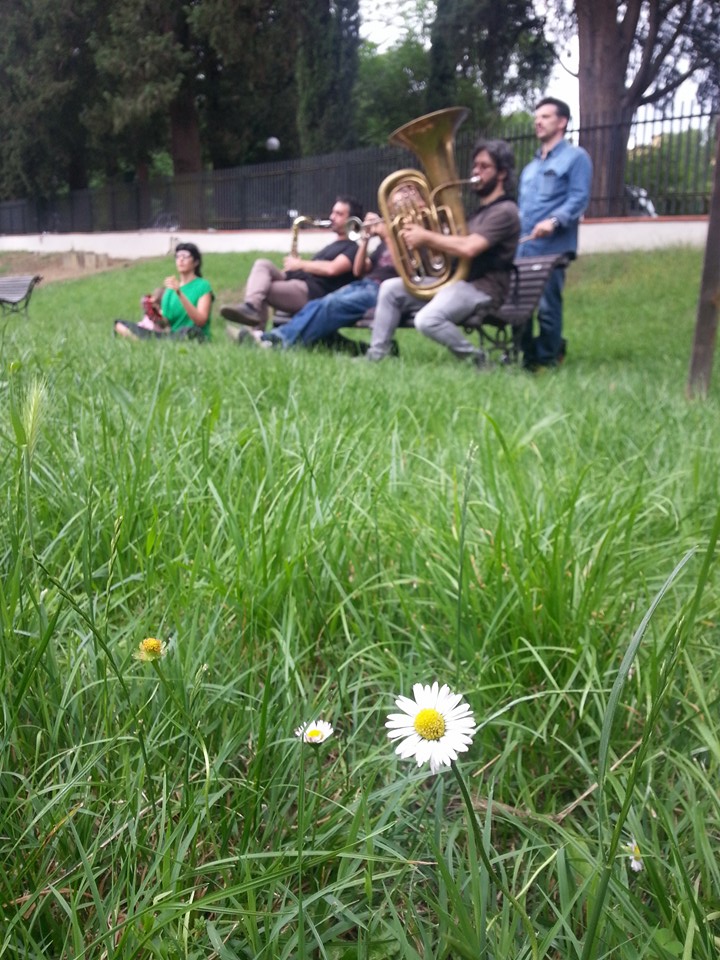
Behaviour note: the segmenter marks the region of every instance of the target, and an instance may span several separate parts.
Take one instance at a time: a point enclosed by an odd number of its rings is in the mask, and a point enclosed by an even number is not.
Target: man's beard
[[[479,184],[475,188],[475,193],[478,198],[484,198],[488,196],[496,189],[498,182],[498,177],[496,173],[492,178]]]

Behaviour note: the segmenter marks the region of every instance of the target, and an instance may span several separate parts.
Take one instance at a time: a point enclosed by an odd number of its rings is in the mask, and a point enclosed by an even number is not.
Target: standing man
[[[579,221],[589,202],[592,177],[592,163],[585,149],[572,145],[564,139],[570,118],[570,107],[558,98],[546,97],[539,102],[535,111],[535,132],[541,147],[522,172],[520,180],[519,203],[523,237],[529,237],[519,247],[518,256],[524,258],[549,254],[568,254],[571,259],[576,257]],[[565,279],[565,267],[558,267],[550,274],[538,308],[539,336],[534,336],[531,319],[523,339],[524,366],[532,370],[547,366],[555,366],[564,359],[566,343],[562,336],[562,295]]]
[[[266,328],[269,306],[294,315],[311,300],[324,296],[354,280],[352,269],[358,245],[346,237],[347,222],[352,217],[362,218],[362,208],[358,201],[348,196],[338,196],[330,214],[332,228],[338,238],[319,252],[309,261],[290,255],[285,258],[282,270],[268,259],[255,260],[246,284],[245,302],[234,306],[224,306],[219,313],[231,322]]]
[[[366,356],[370,360],[381,360],[391,352],[393,334],[404,316],[414,315],[416,330],[445,346],[459,359],[469,359],[480,367],[486,363],[485,353],[464,336],[461,329],[473,316],[498,308],[506,297],[510,284],[513,259],[520,234],[520,224],[517,206],[511,198],[515,184],[515,161],[511,147],[503,140],[480,140],[474,146],[472,176],[477,179],[473,188],[479,201],[479,209],[469,218],[467,235],[457,236],[431,231],[412,221],[402,229],[402,237],[410,250],[428,248],[471,260],[468,278],[445,286],[428,303],[406,291],[403,279],[390,279],[381,284],[373,325],[371,346]]]

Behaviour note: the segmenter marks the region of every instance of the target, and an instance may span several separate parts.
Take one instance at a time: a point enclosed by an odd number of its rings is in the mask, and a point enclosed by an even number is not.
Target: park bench
[[[21,275],[0,277],[0,307],[3,315],[7,314],[24,312],[27,317],[29,303],[33,289],[43,278],[38,275]]]
[[[465,326],[469,330],[478,330],[481,346],[491,358],[505,364],[516,362],[519,357],[522,338],[527,325],[531,321],[551,272],[554,268],[568,266],[569,260],[568,254],[552,254],[518,259],[514,261],[510,292],[502,306],[495,312],[478,317],[477,322],[472,320]]]
[[[485,350],[491,360],[504,364],[515,363],[519,357],[523,333],[538,306],[543,290],[553,269],[560,266],[567,266],[570,258],[565,254],[552,254],[548,255],[515,259],[513,266],[510,291],[503,305],[492,313],[470,317],[464,327],[469,332],[478,332],[481,348]],[[369,310],[355,326],[359,328],[371,328],[375,310]],[[274,317],[274,325],[282,325],[292,318],[287,314],[277,311]],[[408,317],[400,326],[410,328],[414,326],[413,317]]]

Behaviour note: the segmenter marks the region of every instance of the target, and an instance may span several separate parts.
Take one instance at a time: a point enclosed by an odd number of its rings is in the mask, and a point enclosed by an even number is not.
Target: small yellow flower
[[[307,743],[317,745],[322,743],[330,737],[333,732],[333,728],[331,724],[322,720],[315,720],[309,723],[305,723],[295,729],[295,736]]]
[[[146,662],[150,662],[158,660],[164,657],[167,652],[167,644],[163,641],[159,639],[150,637],[142,640],[139,645],[137,650],[134,654],[135,659]]]

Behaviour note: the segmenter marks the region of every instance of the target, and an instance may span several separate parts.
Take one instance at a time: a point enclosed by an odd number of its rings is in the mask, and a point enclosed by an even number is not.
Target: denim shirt
[[[588,154],[583,148],[577,147],[562,139],[549,152],[544,159],[539,152],[522,171],[519,190],[519,204],[523,236],[529,234],[537,223],[552,216],[558,219],[559,225],[552,236],[532,240],[521,245],[517,254],[523,257],[554,253],[575,253],[577,249],[578,233],[578,222],[589,202],[592,176],[592,163]]]

